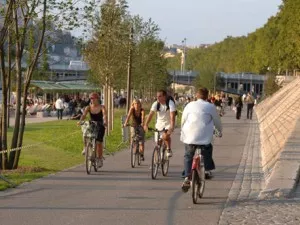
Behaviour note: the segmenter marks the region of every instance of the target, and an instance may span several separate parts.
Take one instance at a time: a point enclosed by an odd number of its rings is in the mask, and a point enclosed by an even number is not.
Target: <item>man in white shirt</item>
[[[148,126],[154,114],[156,113],[157,117],[157,119],[155,127],[157,130],[161,131],[165,129],[165,133],[162,135],[162,139],[164,140],[167,147],[167,152],[168,150],[167,156],[170,157],[172,156],[171,145],[171,134],[174,130],[175,124],[175,113],[176,109],[175,104],[173,100],[167,97],[167,95],[166,91],[162,90],[161,90],[157,92],[157,101],[156,101],[152,104],[151,109],[144,126],[144,129],[147,133],[148,129]]]
[[[205,170],[207,173],[206,175],[209,179],[211,176],[210,170],[216,169],[212,157],[212,147],[211,143],[213,138],[214,126],[221,134],[222,130],[222,127],[220,119],[215,106],[207,101],[208,95],[208,90],[205,88],[201,88],[197,93],[197,101],[191,102],[185,107],[182,115],[182,119],[181,123],[182,127],[180,140],[185,144],[184,167],[185,171],[185,179],[181,189],[185,192],[189,190],[190,184],[190,180],[192,163],[194,154],[197,146],[201,146],[201,154],[204,158],[204,164]]]
[[[57,115],[58,119],[62,119],[62,117],[64,106],[63,101],[61,97],[60,97],[56,100],[55,105],[55,107],[57,111]]]

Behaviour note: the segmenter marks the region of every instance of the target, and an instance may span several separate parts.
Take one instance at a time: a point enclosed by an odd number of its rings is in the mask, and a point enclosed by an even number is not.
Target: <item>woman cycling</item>
[[[137,129],[138,133],[138,134],[140,137],[140,150],[141,158],[144,162],[144,132],[143,128],[145,116],[144,108],[143,110],[140,100],[135,99],[132,103],[128,114],[123,126],[127,126],[129,120],[132,116],[131,131],[131,140],[132,140],[135,134],[135,129]]]
[[[92,121],[96,121],[97,123],[97,130],[96,145],[98,156],[98,163],[99,167],[103,167],[103,139],[105,132],[105,128],[107,124],[106,110],[104,106],[100,104],[100,99],[98,94],[96,93],[91,93],[89,97],[90,99],[90,105],[86,107],[82,115],[78,124],[85,119],[87,114],[89,113],[90,115],[90,120]]]

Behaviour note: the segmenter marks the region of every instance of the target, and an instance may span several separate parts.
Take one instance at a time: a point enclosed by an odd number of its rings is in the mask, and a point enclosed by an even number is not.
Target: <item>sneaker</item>
[[[172,150],[171,149],[167,149],[167,156],[168,158],[172,157],[173,153],[172,155]]]
[[[101,168],[103,165],[103,158],[99,159],[101,158],[97,158],[97,164],[98,168]]]
[[[181,174],[181,177],[184,178],[185,178],[185,170],[183,170]]]
[[[210,171],[205,171],[205,179],[212,179],[213,177],[212,172]]]
[[[81,153],[83,155],[85,155],[85,149],[84,147]]]
[[[184,181],[182,185],[182,190],[184,193],[188,192],[188,191],[190,187],[191,183],[188,177],[185,177]]]
[[[140,156],[142,161],[145,161],[144,154],[141,153]]]

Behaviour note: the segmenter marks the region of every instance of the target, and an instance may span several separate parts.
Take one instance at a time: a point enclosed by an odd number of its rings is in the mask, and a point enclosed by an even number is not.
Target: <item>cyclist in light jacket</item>
[[[208,90],[205,88],[201,88],[197,93],[197,101],[191,102],[185,107],[182,115],[181,126],[181,135],[180,139],[185,145],[184,163],[185,175],[185,179],[183,185],[182,184],[183,189],[188,190],[190,183],[190,179],[192,163],[194,154],[196,149],[194,145],[203,145],[204,149],[201,152],[204,158],[204,165],[206,173],[206,178],[211,178],[211,170],[216,169],[212,157],[212,145],[211,143],[213,138],[214,126],[221,134],[222,130],[222,126],[220,118],[218,114],[215,106],[207,101],[208,95]]]

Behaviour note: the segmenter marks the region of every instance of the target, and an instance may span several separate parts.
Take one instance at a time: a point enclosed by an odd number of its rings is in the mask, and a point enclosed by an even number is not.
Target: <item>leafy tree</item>
[[[280,87],[276,82],[276,76],[273,74],[269,74],[267,80],[265,81],[264,88],[265,89],[264,92],[266,96],[270,96],[280,89]]]
[[[74,2],[71,0],[66,1],[60,0],[44,0],[40,1],[30,0],[7,0],[0,11],[0,17],[3,22],[0,28],[0,66],[2,85],[2,104],[1,111],[0,150],[4,150],[8,149],[7,134],[8,91],[11,87],[10,86],[11,75],[15,75],[16,99],[15,124],[14,125],[12,139],[10,148],[17,150],[6,152],[0,155],[0,167],[3,169],[15,169],[18,167],[19,157],[21,153],[21,149],[23,142],[23,137],[25,126],[25,121],[26,103],[28,91],[31,79],[39,60],[47,31],[52,28],[48,26],[50,21],[60,28],[67,27],[78,27],[77,19],[79,8],[74,7]],[[22,69],[22,63],[27,61],[27,67]],[[36,44],[31,40],[34,33]],[[38,27],[38,29],[32,30],[32,26]],[[30,50],[26,47],[31,46]]]

